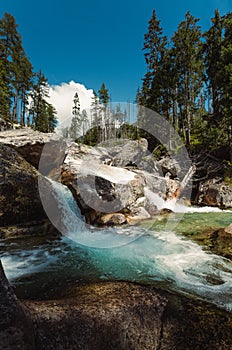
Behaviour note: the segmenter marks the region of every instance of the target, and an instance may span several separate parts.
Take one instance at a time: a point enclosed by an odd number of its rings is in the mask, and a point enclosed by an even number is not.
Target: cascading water
[[[8,278],[14,283],[15,278],[23,280],[23,276],[27,276],[41,271],[49,273],[56,271],[59,276],[72,272],[72,278],[77,281],[80,276],[90,275],[99,280],[125,280],[151,284],[201,297],[225,308],[232,310],[232,281],[231,277],[232,271],[232,263],[228,260],[213,254],[208,253],[195,243],[174,232],[165,230],[157,231],[150,230],[137,226],[123,227],[111,229],[96,229],[87,227],[74,200],[70,191],[65,186],[53,182],[53,188],[57,198],[66,230],[65,234],[61,240],[49,245],[38,245],[26,250],[13,249],[4,252],[1,258]],[[155,195],[151,198],[159,205],[162,205],[162,200]],[[192,208],[183,207],[187,211]],[[163,202],[166,208],[168,203]]]
[[[155,204],[159,210],[164,209],[164,208],[169,209],[176,213],[201,213],[218,212],[222,212],[222,210],[216,207],[207,207],[209,206],[199,207],[187,206],[179,202],[177,198],[170,199],[165,201],[164,199],[160,197],[157,193],[152,192],[152,191],[145,187],[144,191],[146,197],[150,203],[155,203]],[[229,210],[224,210],[224,212],[232,212]]]

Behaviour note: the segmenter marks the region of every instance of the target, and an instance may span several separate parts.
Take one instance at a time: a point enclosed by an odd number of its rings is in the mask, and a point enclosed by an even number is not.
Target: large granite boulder
[[[219,207],[223,209],[228,208],[232,208],[232,188],[226,183],[220,179],[214,178],[201,183],[199,186],[198,192],[196,200],[197,204],[204,205],[214,206]]]
[[[35,328],[36,348],[40,350],[60,349],[79,350],[146,350],[165,350],[176,349],[180,350],[205,349],[212,350],[216,349],[231,350],[232,314],[200,301],[189,299],[152,288],[124,282],[106,282],[72,288],[63,299],[44,301],[26,301],[25,304],[29,309],[36,326]]]
[[[45,300],[29,300],[19,301],[15,295],[6,278],[0,262],[0,348],[6,350],[22,349],[29,350],[52,350],[56,349],[83,350],[144,350],[165,350],[176,349],[180,350],[205,349],[220,349],[231,350],[232,314],[202,301],[189,299],[185,297],[146,286],[123,282],[108,282],[78,286],[67,287],[61,299]]]
[[[161,176],[156,172],[152,173],[139,168],[139,162],[135,165],[132,160],[130,164],[126,156],[121,159],[127,160],[121,163],[126,165],[125,167],[112,165],[116,158],[113,158],[115,147],[109,147],[105,148],[101,147],[91,147],[83,145],[78,145],[73,143],[68,147],[66,156],[61,171],[61,181],[70,188],[89,224],[103,224],[108,225],[114,222],[121,223],[130,222],[135,216],[135,220],[140,219],[147,219],[154,211],[154,204],[152,207],[152,212],[149,212],[150,204],[146,198],[145,193],[145,186],[151,190],[162,195],[166,195],[166,178]],[[125,154],[129,156],[131,145],[136,141],[125,143],[123,149]],[[120,220],[112,220],[112,216],[104,216],[106,213],[115,216],[119,213],[125,216],[120,215]],[[139,158],[142,147],[136,143],[139,150],[137,154]],[[119,157],[119,153],[116,153],[115,157]],[[118,148],[122,149],[117,145],[117,152],[119,152]],[[107,217],[110,221],[105,221]],[[103,219],[100,218],[104,215]]]
[[[137,141],[131,140],[123,140],[121,141],[119,140],[117,145],[115,146],[107,147],[107,151],[110,159],[111,159],[111,165],[116,166],[122,167],[131,166],[138,166],[138,165],[146,154],[147,153],[148,143],[146,139],[142,139]]]
[[[34,334],[34,329],[32,320],[30,314],[25,306],[18,300],[13,291],[5,275],[0,260],[0,349],[9,350],[23,349],[24,350],[31,350],[35,349]]]
[[[52,232],[53,228],[49,221],[42,205],[38,188],[38,178],[39,174],[37,170],[27,162],[13,149],[5,145],[0,143],[0,224],[0,237],[11,236],[15,236],[31,232],[38,233],[42,230],[46,230],[46,232]]]
[[[56,144],[62,140],[57,134],[53,133],[42,133],[29,128],[22,128],[24,129],[8,130],[0,133],[0,143],[7,145],[17,150],[20,155],[32,165],[38,169],[39,164],[41,155],[45,144],[49,144],[51,148],[56,147]],[[62,153],[56,153],[56,159],[49,158],[49,153],[48,156],[48,162],[55,162],[59,163],[62,157]],[[53,158],[55,153],[51,151]]]

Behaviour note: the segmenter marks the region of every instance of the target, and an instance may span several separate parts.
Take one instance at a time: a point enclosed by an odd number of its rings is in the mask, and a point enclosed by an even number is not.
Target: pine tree
[[[176,69],[178,76],[178,81],[177,85],[178,91],[178,99],[180,118],[180,130],[185,138],[186,145],[191,143],[191,133],[194,126],[194,113],[196,108],[196,104],[203,84],[203,61],[200,55],[202,46],[201,41],[201,33],[200,26],[196,25],[199,19],[195,19],[188,11],[185,16],[185,20],[180,23],[177,30],[172,39],[174,59],[176,64]]]
[[[33,75],[32,71],[33,69],[31,64],[26,56],[24,49],[23,49],[21,36],[18,32],[17,27],[18,27],[13,16],[7,13],[5,13],[3,18],[0,21],[0,85],[2,89],[1,93],[0,106],[1,113],[4,114],[7,119],[11,116],[12,121],[17,122],[20,120],[22,125],[25,125],[25,115],[28,98],[28,93],[32,88],[32,79]],[[12,100],[13,102],[13,109],[11,114],[11,112]]]
[[[48,132],[53,132],[55,128],[57,122],[56,117],[56,113],[55,109],[52,105],[47,102],[48,96],[49,98],[47,79],[44,75],[41,70],[35,75],[37,80],[34,84],[34,88],[31,94],[32,102],[30,108],[30,114],[31,116],[30,125],[36,130],[47,133]]]
[[[222,116],[222,123],[220,124],[220,128],[225,130],[225,144],[228,145],[230,154],[230,160],[232,163],[232,11],[225,16],[223,20],[224,36],[222,43],[221,52],[221,68],[219,73],[220,75],[220,94],[221,92],[220,101],[220,107],[221,111],[220,112]]]
[[[99,102],[104,105],[107,105],[109,101],[109,91],[110,90],[106,89],[105,83],[102,83],[101,87],[98,91],[99,97]]]
[[[82,133],[84,136],[88,128],[89,124],[89,120],[87,112],[85,109],[83,109],[80,116],[81,123],[82,129]]]
[[[76,140],[78,137],[80,132],[81,126],[80,106],[80,102],[79,97],[77,91],[74,96],[73,102],[72,113],[73,115],[71,123],[69,130],[69,134],[71,139]]]
[[[207,82],[210,95],[212,97],[213,119],[214,117],[213,123],[217,123],[217,118],[219,115],[219,109],[220,104],[219,101],[220,89],[219,85],[220,75],[219,70],[221,58],[221,49],[223,37],[223,28],[222,19],[218,10],[216,10],[215,13],[214,18],[211,19],[212,25],[208,31],[204,35],[206,41],[203,47],[204,49],[204,61],[206,69],[206,82]]]
[[[101,122],[100,123],[101,135],[100,140],[102,141],[106,141],[109,135],[109,131],[110,123],[108,109],[109,96],[108,89],[106,89],[105,83],[102,83],[101,88],[98,90],[99,102],[101,104],[101,108],[100,113],[99,112]]]
[[[222,17],[217,9],[214,16],[211,20],[212,24],[209,30],[205,34],[206,41],[204,47],[204,58],[206,70],[206,80],[208,84],[209,98],[212,103],[209,107],[210,107],[208,122],[207,147],[212,150],[222,146],[227,146],[230,150],[230,157],[232,161],[231,141],[232,109],[232,102],[231,98],[232,90],[232,68],[231,70],[232,62],[232,14],[230,13]]]
[[[99,110],[100,108],[99,103],[99,99],[95,91],[93,91],[93,95],[91,103],[91,127],[99,127]]]
[[[48,103],[47,104],[47,132],[51,133],[54,132],[55,129],[57,125],[57,120],[56,116],[57,114],[56,110],[52,104]]]
[[[13,71],[12,73],[13,60],[12,56],[15,51],[15,46],[17,47],[21,40],[21,38],[17,30],[17,25],[13,16],[8,13],[5,13],[3,18],[0,21],[0,35],[1,47],[0,45],[1,53],[1,61],[0,65],[2,70],[1,79],[2,79],[1,84],[3,87],[3,91],[7,92],[8,104],[4,99],[0,103],[5,105],[0,108],[4,110],[7,109],[7,115],[10,116],[11,99],[14,97],[13,91],[12,80]]]
[[[157,12],[153,11],[151,19],[149,20],[148,31],[144,37],[144,45],[143,49],[145,53],[144,54],[145,59],[147,67],[147,72],[143,80],[142,90],[140,92],[140,101],[141,105],[152,109],[157,112],[161,112],[162,106],[162,100],[160,92],[162,88],[163,79],[162,72],[162,68],[164,57],[166,52],[167,40],[166,36],[163,35],[163,30],[160,25],[160,22],[157,18],[156,13]]]

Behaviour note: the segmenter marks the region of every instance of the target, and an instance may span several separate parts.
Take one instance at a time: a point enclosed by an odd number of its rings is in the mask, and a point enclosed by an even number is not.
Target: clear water
[[[85,227],[84,223],[75,230],[75,226],[66,219],[69,224],[66,234],[59,240],[47,240],[40,238],[30,238],[22,240],[0,241],[0,256],[7,276],[15,287],[21,297],[37,298],[42,297],[53,297],[66,288],[77,283],[108,280],[123,280],[140,282],[202,298],[232,311],[232,265],[231,261],[205,251],[198,245],[182,234],[193,235],[207,228],[224,227],[231,223],[232,214],[228,212],[203,212],[194,212],[192,207],[191,212],[170,214],[169,218],[160,218],[154,221],[138,226],[132,226],[123,228],[99,230]],[[64,205],[67,215],[69,205],[72,215],[76,212],[70,196],[69,199]],[[78,210],[76,215],[80,221],[80,214]],[[84,244],[80,244],[80,238],[84,240]],[[169,227],[176,228],[169,231]],[[62,198],[66,197],[63,192]],[[94,241],[98,243],[93,246]]]

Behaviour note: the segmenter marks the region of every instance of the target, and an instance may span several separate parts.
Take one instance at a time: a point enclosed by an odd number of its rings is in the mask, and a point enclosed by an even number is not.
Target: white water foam
[[[232,265],[230,261],[216,255],[207,253],[197,244],[171,231],[156,232],[144,229],[138,226],[114,228],[110,229],[88,229],[83,220],[79,209],[71,193],[66,186],[53,182],[53,186],[67,231],[60,244],[62,248],[55,248],[56,253],[47,251],[47,246],[36,247],[30,251],[14,253],[7,252],[2,255],[3,264],[8,278],[12,279],[48,268],[50,263],[59,264],[61,260],[66,262],[68,266],[73,265],[77,269],[81,243],[81,249],[88,252],[86,258],[98,272],[102,279],[116,279],[150,283],[156,285],[158,281],[166,284],[169,288],[199,296],[225,308],[232,310]],[[67,251],[63,250],[64,246],[69,247]]]
[[[208,206],[200,207],[189,206],[185,205],[179,201],[175,198],[170,200],[166,200],[166,201],[162,198],[156,193],[153,192],[146,187],[144,189],[145,196],[150,203],[156,205],[158,210],[165,209],[163,208],[169,209],[176,213],[200,213],[221,212],[232,212],[229,210],[222,210],[216,207],[212,207]]]
[[[21,276],[22,275],[26,275],[41,271],[45,269],[49,265],[56,263],[58,256],[52,255],[47,251],[46,251],[44,246],[40,246],[33,249],[28,250],[16,251],[12,254],[9,252],[4,253],[1,257],[1,261],[7,278],[11,281]]]
[[[65,236],[79,244],[90,247],[109,248],[125,245],[130,243],[134,240],[141,236],[143,230],[137,230],[135,229],[133,233],[129,234],[128,233],[124,234],[117,235],[117,228],[101,229],[96,229],[95,227],[87,226],[83,219],[79,208],[76,203],[70,190],[65,186],[60,183],[56,182],[50,180],[56,195],[56,198],[59,204],[58,206],[59,212],[55,214],[51,207],[49,207],[49,203],[46,204],[46,212],[50,219],[54,224]],[[62,221],[62,225],[57,226],[57,216],[61,216]]]

